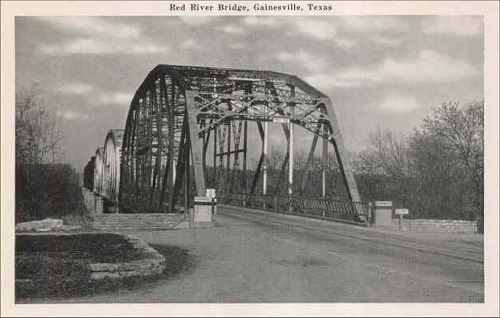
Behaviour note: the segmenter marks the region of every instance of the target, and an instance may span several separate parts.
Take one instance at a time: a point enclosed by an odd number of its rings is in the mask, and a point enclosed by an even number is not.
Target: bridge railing
[[[370,223],[371,215],[368,202],[356,202],[344,200],[317,198],[308,198],[292,196],[276,196],[257,194],[251,196],[239,193],[223,194],[218,197],[218,202],[223,204],[234,205],[285,213],[321,218],[353,221],[367,224]]]

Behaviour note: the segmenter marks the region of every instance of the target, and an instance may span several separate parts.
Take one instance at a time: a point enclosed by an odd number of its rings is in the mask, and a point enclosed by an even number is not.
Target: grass
[[[83,295],[98,289],[94,282],[90,282],[90,272],[87,265],[94,263],[109,263],[124,262],[141,259],[141,253],[120,235],[112,234],[82,234],[71,235],[16,235],[15,275],[17,280],[25,280],[25,284],[16,286],[16,297],[49,297],[53,296],[66,297],[73,295]]]
[[[16,253],[34,253],[47,254],[54,258],[62,258],[69,257],[76,260],[88,260],[94,262],[123,262],[141,259],[141,253],[134,248],[123,236],[117,234],[99,233],[81,233],[70,235],[16,235]]]
[[[158,280],[169,279],[193,267],[194,259],[187,251],[173,246],[157,245],[151,246],[166,258],[166,269],[161,275],[154,277],[132,277],[119,280],[105,279],[96,282],[90,280],[89,264],[98,262],[107,263],[125,262],[140,259],[142,254],[134,249],[132,245],[121,236],[114,234],[76,234],[69,236],[41,235],[17,235],[16,240],[15,273],[17,282],[16,285],[16,299],[44,298],[49,299],[65,298],[92,295],[97,293],[144,288]]]

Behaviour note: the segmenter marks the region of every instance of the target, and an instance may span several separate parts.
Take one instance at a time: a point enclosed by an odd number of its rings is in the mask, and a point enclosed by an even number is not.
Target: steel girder
[[[103,161],[102,170],[103,170],[102,177],[102,196],[116,205],[118,202],[118,198],[120,178],[120,164],[121,150],[123,138],[123,130],[112,129],[107,134],[104,145]]]
[[[290,151],[293,141],[292,125],[299,125],[315,136],[310,152],[311,158],[318,138],[322,138],[325,144],[333,145],[350,201],[360,201],[354,177],[345,158],[345,151],[341,134],[331,101],[327,96],[295,76],[274,72],[166,65],[159,65],[150,72],[137,91],[131,103],[125,127],[121,160],[120,204],[127,209],[137,212],[152,212],[156,211],[175,212],[183,209],[176,207],[183,193],[186,208],[189,195],[189,181],[187,177],[193,174],[195,195],[204,196],[207,183],[230,192],[235,181],[242,182],[244,191],[247,191],[246,160],[248,150],[247,139],[247,122],[256,122],[260,136],[264,141],[263,122],[282,122],[289,149],[287,159],[293,155]],[[206,166],[207,149],[211,139],[213,152],[213,177],[209,179]],[[256,182],[266,159],[262,152],[249,192],[254,192]],[[283,172],[288,163],[284,162],[282,166]],[[293,173],[289,166],[289,173]]]
[[[104,148],[99,146],[96,150],[95,158],[94,173],[94,189],[93,189],[96,194],[100,195],[102,194],[102,190],[103,168],[103,158]]]

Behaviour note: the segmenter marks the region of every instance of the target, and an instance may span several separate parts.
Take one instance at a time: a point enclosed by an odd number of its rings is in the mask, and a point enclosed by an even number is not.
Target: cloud
[[[308,18],[300,17],[295,19],[296,27],[298,31],[319,40],[330,40],[335,38],[337,34],[335,20],[327,20],[315,18]]]
[[[416,59],[396,60],[392,58],[387,58],[380,64],[371,68],[363,68],[355,67],[350,69],[331,71],[331,73],[320,72],[309,75],[306,79],[315,85],[321,88],[342,87],[357,87],[365,85],[371,85],[383,82],[390,82],[425,83],[435,83],[450,82],[477,75],[478,71],[465,62],[442,56],[435,52],[427,50],[423,50]]]
[[[421,21],[420,25],[421,29],[424,33],[443,34],[447,34],[465,36],[475,35],[483,33],[483,21],[481,17],[469,16],[441,16],[439,17],[434,17],[425,19]]]
[[[114,93],[110,94],[102,93],[101,94],[97,101],[97,104],[102,105],[110,105],[110,104],[122,106],[127,107],[129,106],[131,101],[132,101],[133,95],[129,93],[125,93],[117,92],[119,93]]]
[[[135,24],[121,23],[114,21],[109,18],[85,17],[42,17],[37,19],[43,21],[55,27],[63,32],[77,32],[77,36],[72,35],[69,38],[58,43],[42,43],[37,46],[37,52],[46,55],[92,54],[146,54],[163,53],[167,50],[166,46],[157,44],[143,34],[141,27]]]
[[[280,24],[276,18],[272,17],[261,17],[251,16],[247,16],[243,19],[243,23],[249,26],[256,26],[275,27],[279,25]]]
[[[326,41],[330,41],[338,47],[348,49],[353,47],[359,43],[359,34],[367,33],[369,41],[386,46],[395,46],[402,41],[392,36],[380,35],[385,32],[398,32],[402,30],[407,31],[409,26],[398,19],[391,17],[373,17],[369,18],[363,17],[339,17],[336,19],[331,19],[305,18],[296,18],[295,24],[297,31],[307,35],[317,40]],[[350,35],[353,31],[358,34],[354,37]]]
[[[104,36],[124,38],[139,38],[141,31],[140,26],[115,22],[95,17],[85,17],[73,16],[71,17],[40,17],[37,19],[48,23],[64,31],[72,31],[89,35],[98,36]]]
[[[211,22],[216,18],[209,16],[183,16],[179,18],[186,24],[195,26],[199,25],[203,25]]]
[[[246,31],[242,28],[238,26],[234,25],[227,25],[222,27],[222,31],[229,34],[236,35],[244,34],[245,32]]]
[[[378,32],[396,32],[407,31],[410,29],[410,25],[406,23],[402,20],[400,18],[388,16],[369,17],[353,16],[344,16],[339,18],[339,24],[345,29],[350,31],[359,32],[367,32],[371,33]]]
[[[362,85],[362,83],[357,75],[354,79],[349,79],[348,76],[342,76],[334,75],[333,71],[327,74],[328,73],[315,74],[304,77],[307,82],[320,89],[328,89],[333,87],[342,88],[348,88],[360,86]]]
[[[293,64],[297,64],[311,71],[320,71],[325,69],[329,65],[324,59],[316,57],[308,53],[301,49],[299,51],[291,53],[285,52],[280,53],[277,55],[277,59],[283,62]]]
[[[234,43],[229,43],[227,46],[232,49],[239,50],[247,48],[247,44],[246,44],[242,42],[232,42]]]
[[[121,41],[101,39],[96,38],[92,39],[79,39],[63,43],[55,44],[40,44],[37,49],[40,53],[48,55],[88,54],[145,54],[164,53],[168,49],[166,46],[158,45],[144,41]]]
[[[438,82],[449,81],[453,81],[468,77],[477,74],[477,71],[470,65],[462,61],[452,59],[442,56],[435,52],[427,50],[423,50],[415,61],[398,61],[390,58],[386,59],[376,72],[384,78],[394,78],[409,81],[433,81]]]
[[[66,84],[61,84],[56,87],[53,88],[53,91],[57,92],[64,95],[83,95],[87,94],[94,89],[93,88],[93,87],[87,84],[83,83],[64,83]]]
[[[86,114],[81,113],[76,111],[70,110],[59,110],[56,112],[56,116],[60,117],[67,120],[77,120],[88,119],[89,116]]]
[[[181,48],[186,49],[199,49],[200,47],[201,46],[197,45],[198,42],[196,40],[192,39],[187,39],[181,44]]]
[[[402,38],[383,36],[369,36],[368,40],[374,43],[390,47],[396,47],[400,45],[403,41],[403,39]]]
[[[357,43],[357,41],[350,39],[346,37],[338,37],[333,40],[335,44],[339,47],[344,48],[350,48],[354,47]]]
[[[283,19],[272,17],[264,17],[248,16],[243,19],[243,24],[252,27],[269,27],[274,28],[281,27],[288,28],[292,27],[296,31],[320,41],[331,41],[339,47],[344,48],[350,48],[354,46],[355,42],[352,38],[344,37],[339,37],[337,33],[338,20],[330,18],[326,19],[306,17],[299,17],[291,19]]]
[[[92,101],[90,105],[94,107],[104,105],[111,105],[109,104],[118,105],[129,106],[133,96],[131,93],[120,92],[110,93],[87,84],[83,83],[62,83],[55,87],[51,90],[60,94],[71,96],[79,96],[88,95],[92,94]],[[60,112],[59,116],[67,119],[71,119],[76,118],[77,114],[73,111],[70,110],[68,114],[64,112]]]
[[[384,112],[401,113],[408,113],[420,108],[420,106],[416,99],[412,97],[393,96],[387,98],[380,103],[377,107],[380,110]]]

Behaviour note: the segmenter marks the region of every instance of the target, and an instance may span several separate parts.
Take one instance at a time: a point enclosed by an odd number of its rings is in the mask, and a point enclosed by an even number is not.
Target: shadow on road
[[[195,256],[191,254],[185,249],[173,246],[162,245],[156,244],[151,244],[149,245],[158,252],[165,257],[165,270],[161,275],[156,277],[158,280],[175,278],[182,273],[190,272],[195,269],[196,264],[196,260]]]

